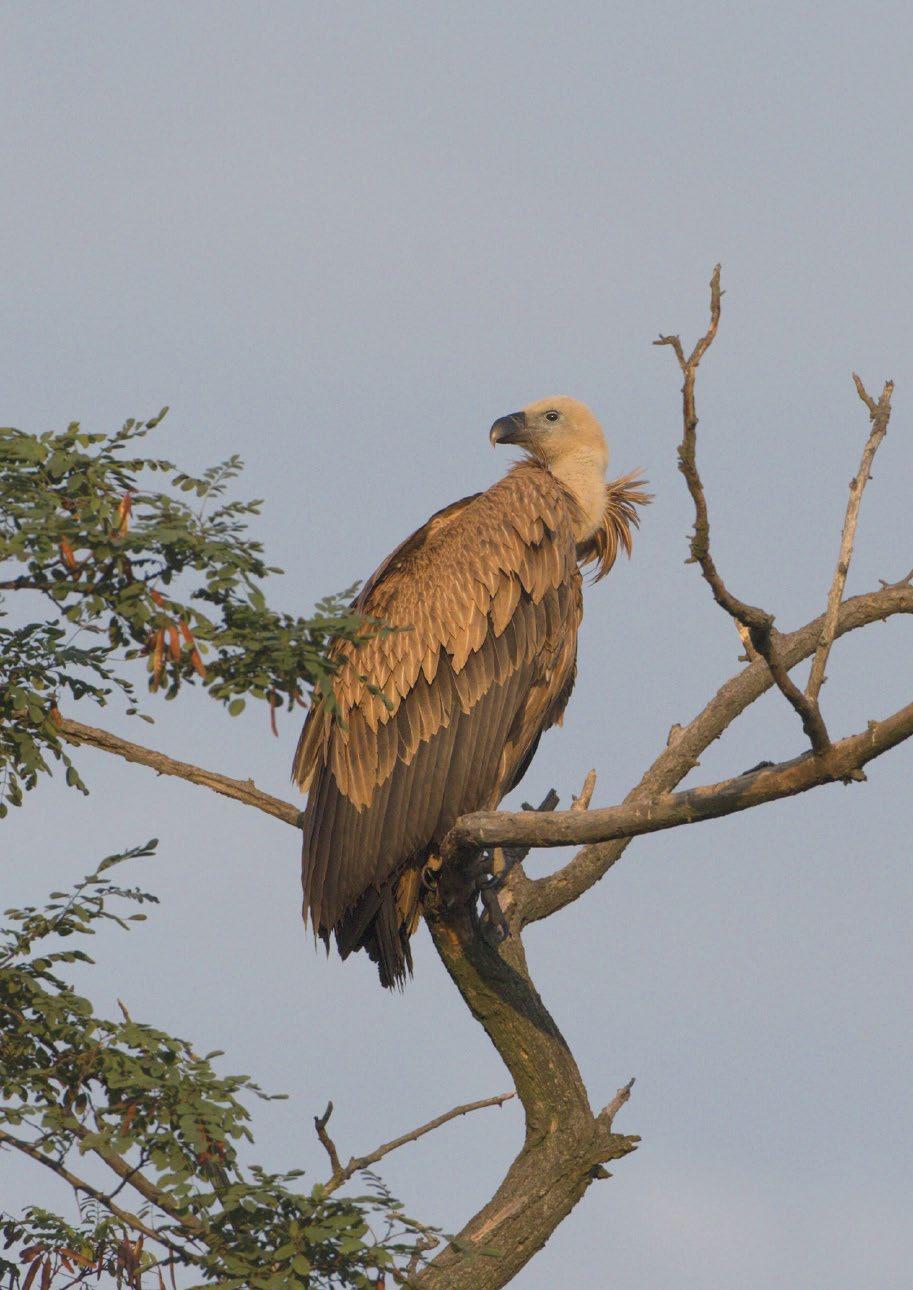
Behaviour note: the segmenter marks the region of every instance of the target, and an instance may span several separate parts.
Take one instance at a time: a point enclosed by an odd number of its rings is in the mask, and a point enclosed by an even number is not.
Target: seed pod
[[[132,493],[126,492],[122,498],[118,508],[118,521],[117,532],[119,536],[123,536],[127,533],[129,526],[129,522],[132,510]]]
[[[153,650],[152,669],[153,679],[156,685],[157,685],[162,669],[163,664],[164,642],[164,629],[159,628],[155,635],[155,642]]]
[[[64,537],[60,539],[59,545],[62,557],[67,567],[72,570],[76,570],[80,567],[79,563],[76,559],[74,549],[68,539]]]

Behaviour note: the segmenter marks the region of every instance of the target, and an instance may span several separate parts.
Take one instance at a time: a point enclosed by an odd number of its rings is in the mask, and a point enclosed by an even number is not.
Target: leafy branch
[[[139,887],[121,887],[110,879],[114,867],[154,855],[155,841],[107,858],[69,893],[55,892],[47,904],[6,911],[9,924],[0,934],[0,1149],[12,1150],[59,1176],[81,1200],[81,1222],[73,1223],[36,1207],[0,1216],[0,1237],[27,1270],[23,1286],[40,1273],[45,1287],[66,1276],[72,1285],[106,1273],[135,1290],[162,1284],[162,1267],[190,1269],[200,1284],[269,1290],[300,1285],[367,1288],[383,1272],[397,1273],[428,1247],[429,1228],[409,1218],[380,1182],[365,1170],[393,1145],[356,1163],[342,1179],[301,1190],[302,1170],[276,1173],[242,1163],[238,1146],[252,1140],[244,1097],[271,1098],[247,1076],[218,1074],[213,1064],[220,1053],[197,1054],[189,1042],[134,1019],[122,1004],[120,1019],[101,1018],[61,975],[69,964],[93,962],[77,942],[110,921],[126,931],[146,914],[125,911],[155,899]],[[368,1185],[363,1195],[338,1197],[332,1193],[358,1171]],[[103,1186],[85,1176],[79,1160],[92,1155],[111,1179]],[[142,1202],[137,1213],[128,1198],[131,1192]],[[0,1265],[0,1273],[17,1267],[7,1258]],[[380,1238],[371,1229],[375,1220],[384,1229]]]
[[[311,686],[326,692],[335,666],[327,648],[334,638],[360,639],[378,628],[348,607],[351,591],[323,599],[307,619],[268,606],[262,583],[282,571],[266,563],[261,543],[248,532],[262,504],[227,497],[243,465],[236,455],[194,477],[163,458],[137,455],[138,444],[160,424],[166,409],[144,424],[130,419],[114,434],[87,433],[76,422],[60,433],[31,434],[12,428],[0,429],[0,621],[16,611],[13,625],[0,622],[0,817],[59,760],[72,786],[87,791],[60,738],[55,709],[64,697],[104,704],[120,693],[130,714],[137,715],[136,664],[145,669],[148,690],[173,700],[186,685],[198,685],[235,716],[250,698],[266,703],[274,731],[277,710],[303,704]]]

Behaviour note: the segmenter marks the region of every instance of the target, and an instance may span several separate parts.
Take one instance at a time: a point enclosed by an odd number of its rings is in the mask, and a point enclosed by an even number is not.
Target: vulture
[[[361,948],[377,963],[382,986],[401,986],[412,969],[410,938],[420,919],[424,871],[458,816],[495,807],[525,774],[544,731],[560,722],[575,680],[577,636],[582,614],[582,566],[594,565],[596,581],[610,570],[621,547],[630,555],[638,506],[650,500],[633,473],[607,483],[608,450],[600,423],[584,404],[564,396],[545,399],[493,422],[490,443],[519,446],[524,454],[494,486],[442,508],[380,563],[353,603],[356,610],[388,627],[356,642],[336,640],[331,698],[316,692],[299,739],[292,778],[309,795],[303,818],[303,913],[327,946],[332,932],[342,958]]]

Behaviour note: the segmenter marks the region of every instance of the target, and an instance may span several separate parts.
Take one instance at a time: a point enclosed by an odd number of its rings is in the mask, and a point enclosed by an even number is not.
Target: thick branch
[[[729,591],[717,569],[710,550],[710,531],[708,505],[696,462],[696,432],[699,420],[696,412],[695,385],[698,365],[716,336],[721,313],[720,265],[716,265],[711,280],[711,319],[706,333],[697,343],[686,360],[679,336],[660,336],[654,344],[672,346],[683,373],[683,438],[678,450],[679,468],[685,479],[695,507],[695,525],[690,545],[691,561],[697,563],[717,602],[747,632],[753,649],[765,660],[778,687],[799,716],[814,751],[820,754],[826,751],[830,740],[816,701],[804,695],[791,679],[781,657],[771,614],[740,600]]]
[[[522,926],[569,903],[595,883],[625,850],[628,839],[586,846],[562,871],[533,883],[514,868],[509,878],[505,909],[513,934],[497,948],[476,934],[464,905],[448,908],[442,891],[440,907],[428,909],[428,923],[438,953],[471,1011],[484,1028],[511,1074],[526,1115],[526,1142],[490,1201],[462,1228],[457,1246],[449,1246],[413,1281],[417,1290],[491,1290],[506,1285],[538,1250],[595,1180],[606,1175],[605,1163],[636,1148],[637,1138],[614,1135],[610,1121],[630,1090],[620,1090],[601,1114],[594,1115],[572,1054],[529,977],[521,935]],[[774,684],[768,665],[760,659],[731,680],[662,753],[627,800],[644,801],[669,791],[696,765],[698,756],[741,712]],[[894,587],[848,601],[839,608],[837,636],[895,613],[913,613],[913,588]],[[820,619],[779,640],[784,665],[791,667],[813,653],[821,628]],[[487,1248],[498,1251],[497,1257],[480,1257],[472,1252]],[[813,766],[818,759],[806,755],[796,767]],[[586,812],[572,812],[577,826],[587,821]]]
[[[443,897],[439,906],[428,910],[428,923],[438,953],[473,1015],[482,1024],[512,1076],[526,1115],[526,1143],[490,1201],[464,1226],[455,1245],[449,1246],[410,1283],[418,1290],[494,1290],[507,1284],[534,1255],[597,1177],[605,1176],[604,1164],[635,1149],[638,1139],[615,1134],[610,1123],[593,1114],[578,1067],[566,1043],[530,979],[519,929],[497,949],[476,933],[465,905],[448,909]],[[497,1251],[495,1258],[482,1255],[485,1251]]]
[[[178,777],[258,809],[295,827],[299,827],[302,813],[298,807],[258,790],[251,780],[242,781],[186,763],[175,760],[162,753],[125,740],[106,731],[62,717],[58,723],[62,735],[72,743],[87,745],[119,756],[129,761],[148,766],[160,774]]]
[[[478,812],[462,817],[449,836],[450,844],[467,851],[495,845],[541,847],[618,840],[729,815],[766,803],[802,793],[825,783],[864,778],[861,767],[913,735],[913,702],[882,721],[871,721],[865,731],[848,737],[831,746],[823,756],[806,755],[726,780],[652,798],[586,812]]]
[[[723,685],[706,706],[688,725],[678,732],[675,741],[662,752],[624,802],[643,801],[671,791],[696,766],[701,755],[745,709],[773,686],[773,680],[765,661],[757,660]],[[628,838],[589,845],[553,874],[523,885],[519,918],[524,924],[541,919],[573,902],[603,876],[627,848]],[[893,586],[845,601],[839,608],[836,637],[899,613],[913,614],[913,587]],[[785,667],[792,668],[814,652],[825,619],[823,615],[798,630],[779,636],[779,651]]]
[[[333,1173],[323,1189],[328,1193],[334,1191],[357,1173],[372,1166],[387,1155],[403,1146],[420,1138],[454,1119],[473,1111],[500,1105],[516,1096],[512,1091],[458,1106],[415,1129],[379,1147],[366,1155],[351,1158],[346,1167],[342,1166],[334,1143],[327,1133],[326,1127],[334,1105],[329,1103],[326,1111],[322,1117],[315,1117],[315,1126],[320,1140],[329,1156]]]
[[[869,479],[874,456],[886,434],[890,420],[893,382],[887,380],[877,403],[868,395],[860,378],[854,372],[854,380],[858,394],[869,410],[871,430],[863,452],[858,472],[850,484],[849,495],[837,564],[831,586],[823,625],[813,661],[805,694],[813,702],[817,702],[821,687],[825,679],[825,671],[836,628],[838,613],[852,556],[862,494]]]

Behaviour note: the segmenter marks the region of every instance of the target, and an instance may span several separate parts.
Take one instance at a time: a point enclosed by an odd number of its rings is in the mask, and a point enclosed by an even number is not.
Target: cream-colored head
[[[505,443],[520,445],[543,464],[552,466],[571,456],[598,464],[604,473],[608,463],[608,451],[601,426],[592,412],[585,404],[568,396],[560,395],[534,402],[519,412],[500,418],[491,426],[490,437],[492,444]]]
[[[554,396],[531,404],[521,411],[498,419],[491,427],[490,440],[493,445],[503,443],[520,445],[531,458],[547,468],[572,492],[582,512],[577,539],[582,541],[589,537],[601,523],[605,506],[605,476],[609,455],[602,428],[592,412],[585,404],[567,396]]]

